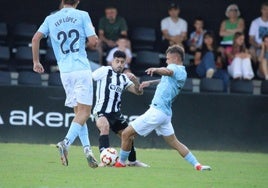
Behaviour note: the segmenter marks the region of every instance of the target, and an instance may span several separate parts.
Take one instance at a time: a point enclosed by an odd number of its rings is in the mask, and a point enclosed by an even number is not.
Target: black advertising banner
[[[258,95],[247,95],[199,93],[181,93],[177,98],[173,104],[173,115],[172,122],[176,134],[179,139],[187,144],[190,148],[197,149],[234,150],[248,151],[253,150],[268,152],[268,96]],[[40,143],[44,144],[51,143],[56,143],[64,137],[74,116],[72,109],[64,107],[65,95],[63,88],[59,87],[40,87],[18,86],[0,86],[0,142],[7,142]],[[130,121],[145,112],[148,108],[154,92],[147,90],[141,97],[127,92],[124,93],[122,99],[122,112]],[[137,137],[134,144],[138,147],[163,148],[168,147],[161,137],[158,137],[154,132],[146,137]],[[92,117],[88,120],[89,134],[92,145],[98,145],[98,131]],[[110,134],[111,144],[116,147],[120,147],[120,140],[111,132]]]

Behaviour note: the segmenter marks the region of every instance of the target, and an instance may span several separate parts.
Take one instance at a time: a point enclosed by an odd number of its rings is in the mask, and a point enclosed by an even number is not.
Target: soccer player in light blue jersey
[[[183,61],[185,53],[183,48],[178,45],[173,45],[168,48],[166,52],[166,59],[167,67],[155,68],[150,68],[146,70],[148,75],[158,74],[162,76],[160,80],[146,81],[140,84],[140,89],[150,86],[152,84],[159,83],[157,87],[149,109],[142,115],[140,116],[132,122],[130,122],[128,127],[122,132],[121,138],[122,140],[119,160],[116,162],[115,167],[126,167],[125,161],[126,161],[130,152],[132,142],[135,135],[138,134],[142,136],[146,136],[154,130],[156,131],[157,135],[162,135],[165,141],[173,148],[197,170],[211,170],[210,166],[201,165],[193,154],[189,150],[186,146],[179,141],[176,136],[171,122],[172,116],[172,103],[179,93],[184,84],[187,77],[187,74],[183,65]]]
[[[65,105],[74,109],[75,116],[71,124],[66,136],[63,141],[59,142],[57,145],[60,153],[61,161],[64,166],[68,166],[68,160],[67,156],[69,147],[78,136],[80,138],[89,166],[95,169],[98,165],[92,151],[88,135],[88,130],[86,122],[89,118],[93,101],[93,89],[91,68],[87,56],[85,49],[86,41],[88,46],[96,46],[98,39],[95,33],[95,31],[90,18],[87,12],[75,9],[79,3],[79,0],[63,0],[63,8],[55,13],[46,17],[46,18],[38,30],[33,37],[32,42],[33,64],[33,70],[39,73],[43,73],[44,69],[39,60],[39,56],[40,40],[44,37],[50,36],[53,50],[56,57],[64,89],[65,89],[66,97]]]

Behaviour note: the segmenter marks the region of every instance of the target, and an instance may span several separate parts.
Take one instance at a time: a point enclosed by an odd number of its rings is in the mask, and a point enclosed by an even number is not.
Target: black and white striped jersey
[[[93,76],[93,80],[96,81],[97,85],[96,92],[96,101],[95,106],[93,110],[94,115],[98,112],[108,113],[121,111],[120,110],[121,102],[121,95],[123,91],[124,90],[128,87],[133,84],[126,75],[122,73],[122,74],[114,72],[111,66],[102,66],[102,67],[94,71],[92,75]]]

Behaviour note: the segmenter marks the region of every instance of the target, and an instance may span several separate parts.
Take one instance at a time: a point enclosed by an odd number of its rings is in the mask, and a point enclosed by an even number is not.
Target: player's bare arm
[[[151,85],[157,85],[160,81],[160,79],[155,80],[145,81],[141,83],[139,88],[142,89],[150,86]]]
[[[40,41],[43,37],[43,34],[40,32],[36,32],[32,39],[32,47],[33,63],[33,69],[35,72],[42,73],[44,72],[44,69],[41,63],[40,62],[39,57]]]
[[[158,74],[162,76],[162,75],[165,76],[171,76],[173,75],[173,71],[165,67],[160,67],[162,68],[149,68],[145,71],[148,75],[153,76],[153,74]]]
[[[134,74],[128,72],[128,73],[125,74],[129,77],[128,78],[135,84],[132,84],[132,85],[128,87],[128,91],[129,91],[137,95],[142,95],[143,93],[143,89],[141,88],[140,90],[140,83],[137,78]]]

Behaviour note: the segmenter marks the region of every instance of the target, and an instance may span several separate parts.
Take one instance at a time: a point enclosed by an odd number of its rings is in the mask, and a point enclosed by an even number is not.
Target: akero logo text
[[[60,127],[65,126],[63,127],[68,127],[74,116],[74,113],[67,113],[63,114],[59,112],[48,112],[46,113],[42,111],[36,111],[33,106],[29,106],[28,111],[18,110],[13,110],[10,112],[9,123],[10,125],[19,126],[31,126],[36,124],[37,125],[42,127],[46,126],[51,127]]]
[[[11,110],[9,116],[7,117],[0,116],[0,124],[5,125],[9,123],[12,126],[32,126],[51,127],[56,127],[54,128],[61,127],[69,127],[73,119],[75,114],[66,112],[67,113],[57,112],[46,112],[38,110],[36,110],[33,106],[29,106],[27,110]],[[132,121],[138,117],[136,115],[128,116],[124,115],[124,117],[130,121]],[[94,122],[94,117],[91,113],[90,121]],[[8,120],[8,123],[4,122]]]

